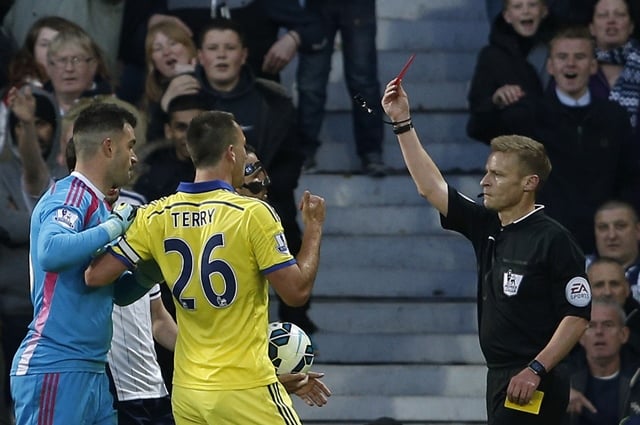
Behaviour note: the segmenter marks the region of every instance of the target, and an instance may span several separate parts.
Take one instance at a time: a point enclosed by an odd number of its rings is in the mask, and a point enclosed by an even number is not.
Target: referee
[[[440,171],[422,146],[411,122],[408,98],[399,81],[395,78],[387,85],[382,101],[383,108],[392,121],[406,164],[421,196],[425,197],[440,213],[443,227],[460,232],[473,243],[478,265],[478,310],[480,344],[488,366],[486,400],[489,425],[518,424],[560,424],[566,412],[569,395],[569,379],[563,367],[556,367],[575,345],[586,328],[590,317],[591,292],[584,269],[584,255],[568,231],[544,214],[544,207],[535,203],[535,194],[549,175],[552,168],[542,144],[523,136],[502,136],[494,139],[481,183],[485,206],[479,205],[448,186]],[[539,413],[531,413],[505,406],[506,399],[518,407],[528,405],[537,389],[543,393]]]

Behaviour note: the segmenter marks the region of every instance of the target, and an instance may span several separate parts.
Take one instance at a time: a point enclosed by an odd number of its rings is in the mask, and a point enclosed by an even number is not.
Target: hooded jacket
[[[3,273],[0,277],[0,313],[8,315],[32,314],[32,307],[29,291],[29,227],[31,208],[22,188],[22,163],[19,156],[16,144],[9,128],[10,116],[7,110],[4,123],[6,129],[4,146],[5,152],[4,161],[0,162],[0,269]],[[46,159],[51,171],[57,167],[55,159],[59,146],[60,120],[55,103],[51,95],[33,86],[33,93],[36,97],[38,102],[50,102],[56,114],[57,123],[52,142],[52,147]]]
[[[238,84],[229,92],[220,92],[210,86],[204,70],[199,64],[194,72],[202,87],[200,94],[209,108],[233,113],[236,120],[243,130],[248,144],[252,145],[268,172],[271,179],[271,185],[269,189],[269,201],[281,218],[291,253],[297,254],[301,242],[300,229],[296,220],[297,210],[294,194],[300,175],[304,157],[299,147],[298,140],[295,109],[291,99],[282,85],[272,81],[254,77],[248,66],[243,67]]]
[[[502,134],[499,121],[500,109],[492,102],[492,97],[496,90],[505,85],[519,85],[527,96],[535,96],[539,97],[543,95],[543,88],[548,78],[545,67],[547,51],[546,42],[553,25],[548,16],[543,20],[535,36],[528,38],[522,37],[516,33],[511,25],[506,22],[501,14],[496,17],[492,26],[489,38],[489,45],[485,46],[479,54],[470,87],[468,97],[470,116],[467,125],[467,134],[473,138],[488,143],[493,138]]]

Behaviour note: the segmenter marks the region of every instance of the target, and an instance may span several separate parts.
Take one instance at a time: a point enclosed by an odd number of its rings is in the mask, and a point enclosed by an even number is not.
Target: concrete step
[[[402,206],[424,206],[432,208],[428,202],[418,194],[415,184],[408,174],[400,175],[391,175],[381,179],[373,179],[367,176],[334,174],[303,174],[300,178],[296,194],[296,199],[300,198],[304,190],[309,190],[324,197],[327,207],[334,207],[387,206],[391,205]],[[480,187],[479,183],[481,176],[477,174],[449,174],[444,177],[452,186],[471,197],[480,192]]]
[[[317,359],[322,363],[351,364],[484,364],[477,334],[426,334],[422,333],[406,334],[392,334],[371,332],[366,334],[345,334],[342,328],[328,330],[322,329],[312,335],[312,339],[319,352]]]
[[[324,229],[324,235],[375,235],[400,236],[410,234],[445,234],[440,225],[440,216],[437,211],[426,204],[422,206],[372,206],[350,207],[328,207]]]
[[[309,421],[349,421],[350,424],[365,423],[383,416],[392,417],[401,422],[422,423],[436,422],[455,423],[469,423],[486,421],[486,413],[484,396],[470,397],[405,396],[334,396],[330,398],[329,403],[321,408],[307,406],[298,397],[294,396],[294,405],[299,415],[304,423],[313,423]]]
[[[446,20],[472,21],[481,22],[486,19],[484,3],[476,0],[395,0],[391,1],[387,0],[377,0],[376,7],[377,16],[379,20],[392,19],[419,20],[427,20],[431,21]]]
[[[472,77],[478,54],[474,51],[456,51],[436,50],[434,51],[416,51],[416,56],[405,77],[406,81],[417,83],[468,82]],[[378,75],[383,85],[397,75],[412,54],[404,50],[379,50],[378,55]],[[332,60],[332,72],[330,76],[331,82],[344,86],[344,63],[341,51],[335,51]]]
[[[487,36],[489,27],[486,20],[476,21],[477,20],[463,21],[453,18],[448,18],[428,20],[419,19],[415,18],[387,19],[378,19],[377,50],[401,50],[409,52],[434,51],[476,52],[488,42]]]
[[[372,332],[379,334],[412,334],[416,333],[433,334],[459,334],[478,333],[476,306],[474,300],[462,301],[443,301],[419,302],[408,300],[390,300],[380,301],[364,299],[343,299],[334,296],[333,298],[314,298],[309,314],[314,323],[324,330],[349,334],[366,334]]]
[[[350,424],[366,422],[382,416],[394,417],[398,420],[425,423],[440,421],[464,421],[464,423],[486,420],[484,405],[485,366],[481,365],[475,366],[402,366],[385,365],[365,366],[340,366],[317,364],[311,370],[326,372],[323,380],[331,390],[332,394],[327,405],[321,408],[312,408],[301,405],[299,397],[293,396],[296,409],[305,423],[316,423],[311,421],[348,420]]]
[[[431,144],[450,143],[468,143],[472,145],[481,145],[483,144],[467,137],[465,128],[468,118],[468,111],[448,111],[438,112],[413,110],[412,115],[412,120],[421,137],[421,142],[428,148]],[[329,110],[325,115],[325,124],[322,129],[321,140],[348,141],[353,140],[352,133],[352,124],[351,107],[347,110]],[[385,134],[386,145],[397,146],[397,140],[393,133]],[[345,90],[344,96],[348,96]],[[389,120],[385,115],[384,119]],[[392,128],[387,125],[387,129]]]
[[[445,110],[462,111],[467,109],[467,94],[469,85],[469,81],[440,81],[436,83],[430,82],[425,83],[419,80],[414,80],[409,73],[403,82],[403,86],[410,98],[411,106],[413,111],[426,110],[440,111]],[[351,108],[353,102],[347,92],[341,76],[338,80],[331,80],[327,87],[327,97],[326,110],[347,110]],[[401,61],[388,75],[380,73],[379,78],[381,90],[394,78],[402,67],[403,63]]]
[[[322,257],[313,292],[313,298],[338,298],[342,297],[359,298],[413,298],[421,300],[442,299],[473,299],[476,295],[476,270],[466,263],[466,270],[455,268],[448,270],[435,269],[431,270],[420,269],[424,266],[418,262],[409,266],[397,267],[392,264],[385,266],[379,265],[385,261],[375,258],[371,259],[372,266],[355,266],[346,264],[332,264],[326,258]]]
[[[431,144],[426,146],[427,151],[443,173],[459,172],[476,174],[484,168],[488,154],[488,147],[480,143],[472,144],[466,143],[453,143]],[[316,155],[317,167],[317,172],[326,173],[361,174],[361,165],[360,158],[356,155],[355,143],[335,142],[328,141],[322,144]],[[393,174],[400,173],[407,173],[406,166],[399,147],[389,142],[385,142],[383,154],[383,160]],[[476,193],[480,193],[479,177],[476,181]]]
[[[435,114],[419,112],[413,113],[415,127],[422,144],[443,172],[480,173],[484,168],[486,159],[490,151],[488,145],[469,139],[466,135],[466,113]],[[360,170],[360,160],[356,153],[356,149],[350,111],[341,112],[335,111],[328,114],[319,136],[321,144],[316,156],[320,172],[347,172],[351,170]],[[383,146],[383,156],[387,164],[394,170],[407,170],[396,138],[390,126],[385,126],[385,130]],[[478,187],[479,178],[475,185]]]
[[[321,250],[321,263],[334,266],[395,268],[396,270],[404,268],[430,271],[475,270],[475,259],[470,242],[461,236],[440,235],[424,236],[407,235],[402,237],[388,236],[366,236],[328,237],[323,239]],[[394,279],[393,283],[400,284]]]
[[[475,397],[484,395],[485,389],[486,366],[482,364],[478,365],[333,365],[320,362],[318,357],[318,362],[313,365],[311,370],[325,373],[323,380],[331,390],[334,396],[374,395],[387,396],[414,396],[419,395],[428,396]]]

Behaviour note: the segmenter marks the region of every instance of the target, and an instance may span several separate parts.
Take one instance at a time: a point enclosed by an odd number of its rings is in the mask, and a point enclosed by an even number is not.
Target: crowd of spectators
[[[0,262],[15,265],[0,283],[0,331],[3,352],[0,412],[9,412],[2,403],[9,403],[5,368],[22,337],[32,316],[28,290],[28,217],[33,206],[52,181],[68,174],[64,158],[69,122],[79,104],[105,96],[120,99],[139,114],[141,124],[136,128],[140,156],[133,188],[150,202],[172,193],[180,181],[192,181],[195,172],[184,145],[189,120],[203,110],[216,109],[232,112],[270,175],[269,202],[280,215],[292,254],[297,254],[301,240],[294,194],[301,172],[314,170],[336,33],[341,33],[347,86],[351,97],[360,93],[375,110],[371,113],[364,108],[353,108],[354,139],[364,175],[383,177],[387,172],[382,153],[382,116],[377,66],[375,0],[307,1],[304,7],[298,0],[206,1],[41,0],[2,6],[3,26],[0,36],[0,83],[4,102],[0,103],[0,160],[2,218],[0,226]],[[486,0],[490,29],[488,44],[479,53],[468,93],[469,111],[467,135],[485,144],[504,134],[523,134],[544,143],[554,168],[540,198],[548,214],[570,230],[588,258],[590,268],[610,259],[626,271],[623,311],[634,316],[640,296],[638,244],[640,240],[640,132],[637,128],[640,103],[640,11],[630,0]],[[299,54],[297,106],[280,82],[280,72]],[[280,302],[279,315],[313,333],[317,326],[308,318],[308,305],[293,309]],[[621,347],[637,341],[631,321],[618,337]],[[167,353],[164,370],[169,391],[171,354]],[[172,295],[163,293],[166,308],[173,310]],[[597,382],[592,373],[580,375],[581,382]],[[580,343],[588,353],[590,333]]]

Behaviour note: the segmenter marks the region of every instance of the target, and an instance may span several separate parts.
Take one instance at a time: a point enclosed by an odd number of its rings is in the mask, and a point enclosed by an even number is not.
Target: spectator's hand
[[[197,79],[193,75],[187,74],[183,74],[177,76],[171,80],[161,99],[161,107],[164,112],[167,112],[170,101],[176,97],[183,95],[193,95],[198,93],[200,89],[200,85]]]
[[[35,122],[36,101],[30,86],[27,85],[20,89],[14,86],[9,91],[6,98],[7,104],[12,112],[13,112],[20,121],[25,122]]]
[[[582,409],[585,408],[593,413],[597,413],[597,409],[595,407],[580,391],[570,388],[570,394],[567,412],[578,415],[582,413]]]
[[[316,195],[312,195],[309,191],[305,191],[300,204],[300,209],[302,213],[302,219],[305,226],[309,223],[314,222],[321,224],[324,222],[326,213],[325,199]]]
[[[189,64],[184,64],[176,63],[174,67],[174,71],[177,75],[187,73],[194,73],[197,62],[197,58],[193,57]]]
[[[292,31],[285,34],[271,46],[264,58],[262,66],[262,71],[269,74],[278,74],[294,57],[297,51],[299,43],[299,37],[296,32]]]
[[[148,28],[158,23],[167,21],[172,22],[183,28],[187,32],[189,36],[193,36],[192,30],[183,21],[178,18],[174,16],[161,14],[153,14],[149,19],[147,24]]]
[[[327,403],[327,399],[331,396],[331,392],[327,386],[320,380],[324,375],[324,373],[310,372],[306,373],[286,374],[278,376],[278,378],[288,392],[298,395],[307,405],[321,407]]]
[[[492,97],[492,102],[497,106],[502,108],[510,105],[518,101],[525,96],[525,92],[521,88],[519,85],[505,85],[496,90]]]
[[[407,93],[406,93],[402,87],[401,81],[395,78],[387,84],[381,103],[386,114],[395,122],[406,120],[410,117],[410,111]]]
[[[534,392],[540,383],[541,378],[527,367],[510,379],[510,381],[507,390],[507,397],[510,401],[520,405],[524,405],[528,404],[532,397]]]

